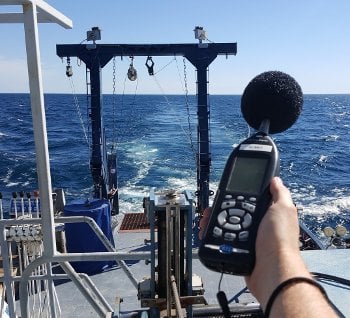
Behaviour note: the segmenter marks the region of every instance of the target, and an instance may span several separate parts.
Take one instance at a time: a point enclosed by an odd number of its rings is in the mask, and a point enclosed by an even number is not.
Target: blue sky
[[[100,1],[84,0],[51,0],[47,2],[73,20],[73,30],[67,30],[57,25],[42,24],[39,29],[45,93],[72,92],[71,86],[65,75],[65,65],[55,54],[55,44],[78,43],[85,39],[87,30],[94,26],[99,26],[102,30],[102,43],[195,43],[193,28],[197,25],[202,26],[206,29],[209,40],[213,42],[237,42],[238,52],[236,56],[218,57],[210,66],[210,84],[209,93],[214,94],[241,94],[247,84],[255,75],[268,70],[279,70],[290,74],[298,81],[305,93],[350,93],[350,0],[201,0],[180,0],[132,1],[104,0]],[[116,89],[118,93],[137,93],[174,94],[183,92],[183,61],[181,57],[154,58],[156,72],[169,64],[152,79],[144,66],[145,58],[138,57],[134,63],[138,71],[139,78],[138,83],[125,81],[125,75],[130,62],[128,59],[116,59]],[[0,24],[1,31],[0,58],[0,92],[27,92],[28,88],[23,29],[22,25]],[[73,79],[76,92],[85,92],[85,68],[77,65],[77,61],[73,58],[74,75]],[[103,74],[103,91],[111,94],[113,85],[112,63],[108,63]],[[189,93],[195,94],[195,71],[189,61],[186,65]],[[7,6],[5,10],[0,8],[1,12],[9,11]]]

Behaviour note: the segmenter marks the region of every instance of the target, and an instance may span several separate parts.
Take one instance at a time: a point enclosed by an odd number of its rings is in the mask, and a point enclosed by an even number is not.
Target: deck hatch
[[[128,232],[133,231],[139,231],[148,230],[150,229],[150,225],[145,214],[141,213],[128,213],[126,214],[125,214],[121,225],[119,229],[119,232],[123,232],[128,231]]]

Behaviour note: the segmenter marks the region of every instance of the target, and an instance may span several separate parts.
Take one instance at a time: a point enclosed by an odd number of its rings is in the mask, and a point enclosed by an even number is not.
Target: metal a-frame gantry
[[[94,40],[94,44],[77,44],[73,45],[69,44],[57,45],[56,50],[57,55],[62,58],[76,57],[85,63],[90,72],[91,98],[91,118],[92,138],[91,161],[91,169],[94,185],[95,196],[107,198],[109,192],[111,188],[110,182],[116,183],[117,174],[110,176],[109,171],[115,171],[116,162],[109,162],[106,148],[103,121],[103,110],[101,86],[101,75],[103,67],[115,56],[126,57],[144,56],[148,57],[157,56],[183,56],[192,63],[197,70],[198,131],[197,178],[198,212],[202,212],[205,208],[209,206],[209,183],[211,160],[209,130],[209,117],[207,80],[207,67],[214,61],[218,55],[235,55],[237,52],[237,43],[208,43],[184,44],[96,44]],[[116,161],[115,157],[111,159]]]

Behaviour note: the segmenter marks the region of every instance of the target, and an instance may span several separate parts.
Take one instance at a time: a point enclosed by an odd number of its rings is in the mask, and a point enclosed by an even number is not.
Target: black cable
[[[315,279],[319,281],[326,280],[332,282],[336,282],[346,286],[350,287],[350,280],[345,279],[337,276],[321,273],[315,272],[311,272]],[[328,301],[329,303],[340,318],[345,318],[345,317],[336,306],[329,298]]]
[[[350,280],[336,276],[322,273],[314,272],[310,273],[317,279],[323,279],[332,281],[337,282],[339,283],[350,287]]]
[[[221,290],[221,284],[223,277],[223,272],[222,272],[219,280],[218,291],[219,293]]]
[[[228,301],[225,292],[221,290],[221,283],[223,278],[223,274],[224,274],[222,271],[220,278],[218,288],[217,299],[220,306],[223,312],[224,317],[226,318],[230,318],[231,316],[230,310],[228,305]]]
[[[323,295],[328,302],[329,302],[329,300],[326,292],[322,286],[318,282],[313,279],[306,277],[293,277],[291,278],[286,280],[279,284],[273,291],[268,300],[265,308],[264,315],[267,318],[269,317],[272,307],[276,299],[281,292],[292,285],[300,283],[305,283],[310,284],[319,289],[319,290]]]
[[[223,312],[224,317],[226,318],[230,318],[231,316],[230,310],[228,304],[227,298],[225,292],[221,291],[220,290],[217,294],[217,298],[220,306]]]

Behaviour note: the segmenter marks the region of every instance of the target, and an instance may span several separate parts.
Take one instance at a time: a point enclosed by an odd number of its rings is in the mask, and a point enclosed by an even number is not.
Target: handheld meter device
[[[278,150],[271,137],[262,132],[257,132],[237,146],[229,156],[213,203],[210,219],[203,239],[199,248],[199,256],[202,263],[207,267],[216,271],[239,275],[247,275],[252,272],[255,262],[255,244],[257,232],[260,222],[271,202],[271,197],[269,186],[272,178],[279,175],[280,166]]]
[[[302,110],[303,96],[301,88],[294,78],[285,73],[277,71],[270,71],[259,74],[246,86],[241,99],[241,110],[245,121],[259,132],[244,141],[232,151],[225,166],[212,208],[210,217],[206,232],[199,248],[199,258],[205,266],[216,271],[239,275],[249,275],[253,270],[255,263],[255,245],[258,228],[261,221],[271,203],[270,182],[273,177],[279,175],[280,166],[278,150],[272,139],[267,135],[284,131],[293,125]]]

